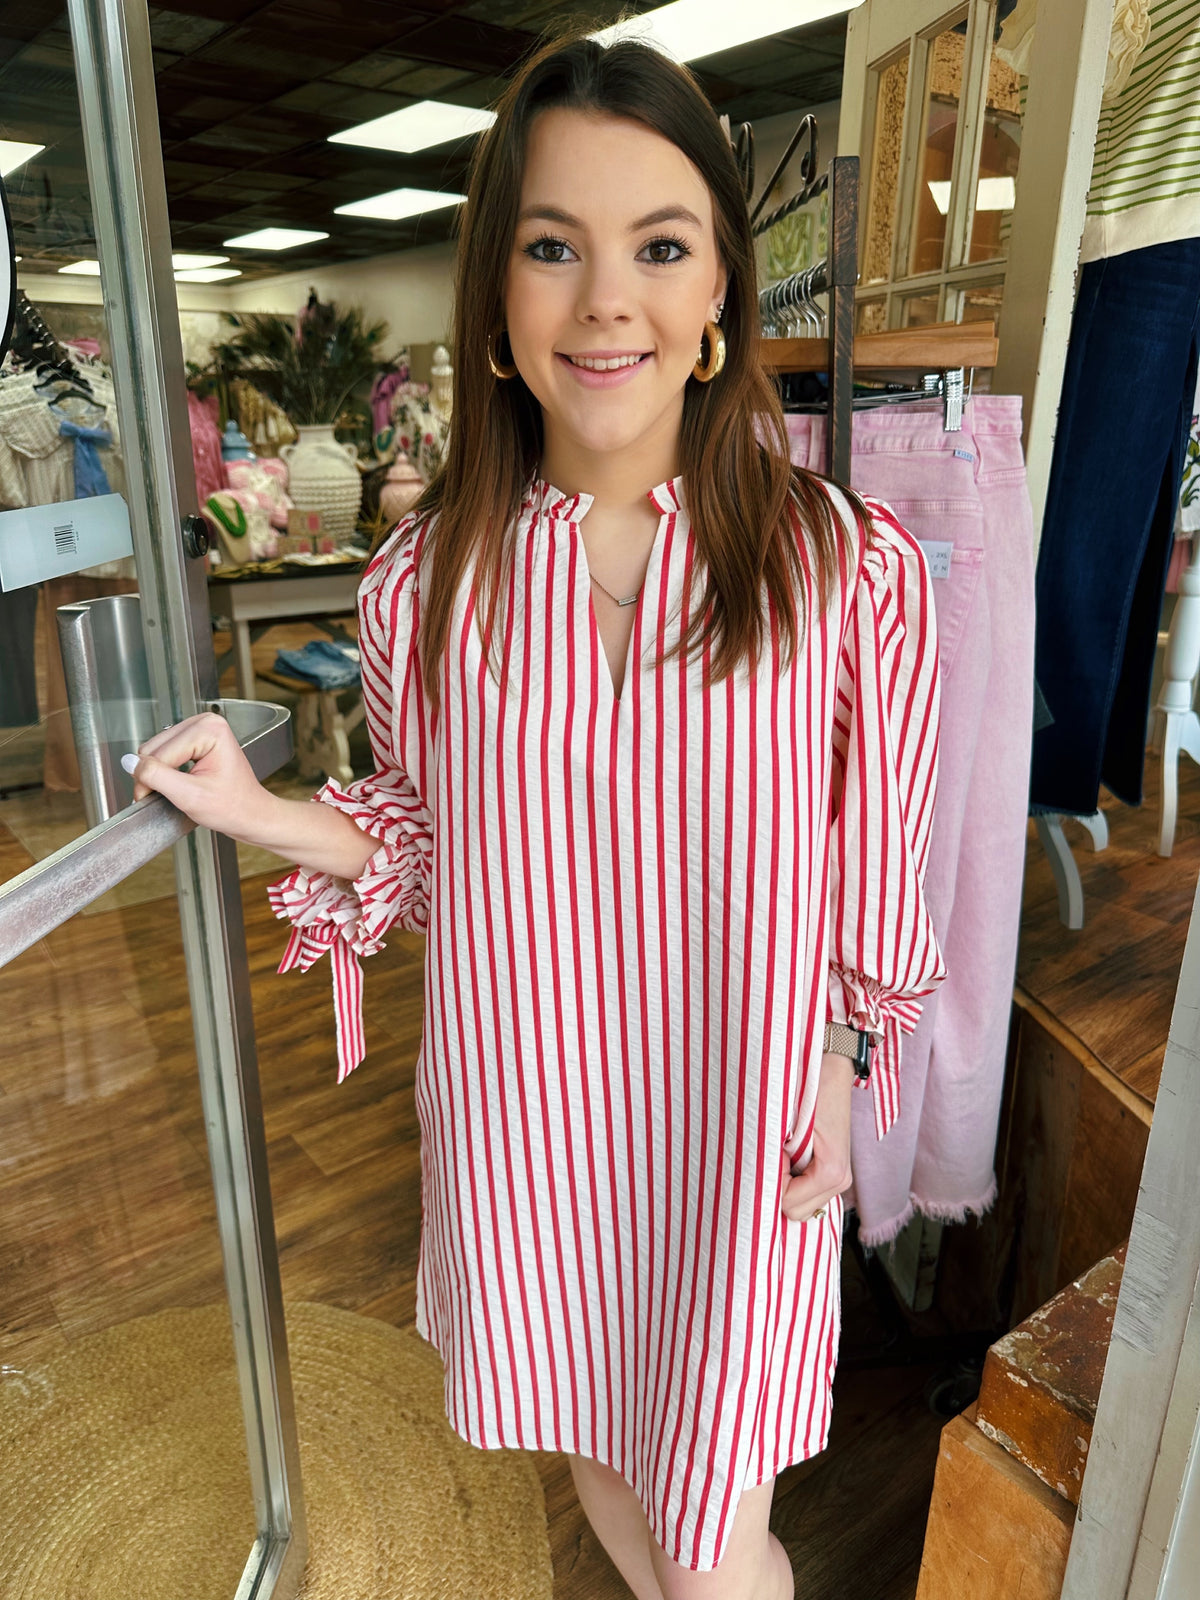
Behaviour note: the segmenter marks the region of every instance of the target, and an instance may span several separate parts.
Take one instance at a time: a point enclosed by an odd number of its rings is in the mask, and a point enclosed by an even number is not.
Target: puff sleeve
[[[379,950],[390,927],[422,932],[428,927],[433,848],[433,816],[428,801],[432,776],[432,729],[422,685],[416,643],[419,614],[418,572],[421,538],[417,524],[410,518],[403,520],[366,570],[358,595],[359,647],[363,702],[376,772],[343,788],[331,779],[313,798],[346,813],[380,845],[353,882],[301,867],[267,890],[275,914],[293,925],[279,970],[308,969],[328,950],[331,957],[340,1083],[364,1057],[361,958]]]
[[[874,529],[871,545],[863,550],[842,644],[835,713],[830,856],[830,950],[827,1019],[877,1034],[871,1077],[877,1137],[882,1138],[897,1117],[900,1103],[901,1033],[912,1033],[921,1013],[920,1001],[944,979],[946,970],[924,894],[937,776],[940,694],[936,621],[931,579],[920,547],[883,504],[869,500]]]

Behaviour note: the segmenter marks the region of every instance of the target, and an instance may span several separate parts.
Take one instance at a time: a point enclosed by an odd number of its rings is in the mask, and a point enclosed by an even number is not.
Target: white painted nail
[[[132,775],[141,758],[136,752],[121,756],[121,765],[126,772]]]

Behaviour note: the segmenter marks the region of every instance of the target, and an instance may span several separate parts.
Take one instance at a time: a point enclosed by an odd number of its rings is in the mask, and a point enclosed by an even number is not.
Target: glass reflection
[[[929,42],[924,90],[923,140],[913,222],[909,269],[913,273],[942,270],[954,156],[958,127],[966,39],[954,24]]]

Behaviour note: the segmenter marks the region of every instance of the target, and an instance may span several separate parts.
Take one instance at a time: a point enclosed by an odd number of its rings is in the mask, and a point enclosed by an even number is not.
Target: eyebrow
[[[645,228],[673,221],[687,223],[700,230],[704,226],[696,215],[684,206],[669,204],[653,211],[631,223],[627,231],[633,233],[641,231]],[[586,224],[579,218],[557,207],[543,204],[537,204],[520,211],[517,221],[539,220],[557,223],[565,227],[585,228]]]

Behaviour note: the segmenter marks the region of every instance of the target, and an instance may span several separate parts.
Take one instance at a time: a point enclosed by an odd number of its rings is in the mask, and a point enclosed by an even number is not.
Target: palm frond
[[[296,426],[333,423],[354,387],[368,379],[382,362],[380,347],[388,332],[387,322],[367,323],[358,307],[340,312],[334,305],[314,301],[296,320],[273,314],[252,313],[230,318],[237,330],[233,337],[213,349],[213,364],[227,375],[248,378],[276,400]]]

